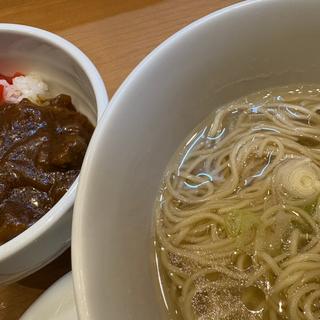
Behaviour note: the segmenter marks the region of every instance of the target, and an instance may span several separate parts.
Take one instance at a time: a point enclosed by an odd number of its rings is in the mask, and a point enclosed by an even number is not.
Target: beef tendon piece
[[[49,192],[50,198],[55,202],[56,202],[65,194],[72,184],[78,175],[80,171],[81,170],[70,170],[66,172],[56,172],[54,178],[54,182],[50,191]]]
[[[52,208],[53,202],[46,192],[42,192],[32,187],[23,187],[21,188],[17,188],[12,190],[8,198],[3,201],[0,206],[0,244],[1,244],[11,239],[26,229],[39,219],[48,211]]]

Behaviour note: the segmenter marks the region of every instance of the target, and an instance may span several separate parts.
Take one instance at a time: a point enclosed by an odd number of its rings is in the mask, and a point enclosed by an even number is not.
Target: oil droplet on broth
[[[264,310],[266,301],[265,295],[263,291],[262,290],[258,288],[253,286],[248,286],[250,287],[246,287],[241,290],[241,299],[244,304],[249,311],[256,313],[261,312]]]

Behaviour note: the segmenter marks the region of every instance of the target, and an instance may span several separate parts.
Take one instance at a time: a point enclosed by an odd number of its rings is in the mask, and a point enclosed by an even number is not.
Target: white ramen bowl
[[[172,155],[190,131],[211,112],[223,104],[254,91],[269,87],[300,82],[311,82],[320,83],[320,0],[257,0],[243,2],[216,12],[193,23],[174,35],[151,53],[132,73],[116,93],[93,138],[86,156],[76,200],[72,242],[73,248],[72,256],[77,306],[81,320],[102,320],[109,319],[134,320],[167,319],[155,271],[154,254],[152,248],[154,214],[153,209],[155,199],[165,167]]]
[[[79,111],[84,114],[95,124],[100,118],[108,102],[107,94],[102,79],[92,62],[77,48],[69,42],[54,34],[38,29],[26,26],[10,24],[0,24],[0,73],[9,75],[17,71],[28,73],[32,71],[39,73],[53,94],[63,93],[70,94],[74,104]],[[0,246],[0,284],[4,284],[21,278],[40,268],[52,260],[65,250],[70,244],[71,232],[72,210],[77,184],[77,179],[68,191],[53,208],[31,227],[8,242]]]

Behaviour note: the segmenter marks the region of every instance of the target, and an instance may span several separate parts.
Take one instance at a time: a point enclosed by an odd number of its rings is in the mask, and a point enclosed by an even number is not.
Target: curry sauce
[[[60,95],[52,99],[46,101],[39,106],[27,99],[15,104],[4,103],[0,105],[0,244],[4,243],[25,230],[43,216],[65,193],[79,174],[81,166],[89,141],[94,130],[93,126],[85,116],[77,112],[71,101],[70,96]]]

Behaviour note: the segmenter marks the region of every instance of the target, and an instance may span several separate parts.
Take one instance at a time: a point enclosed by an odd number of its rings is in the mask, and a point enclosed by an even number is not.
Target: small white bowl
[[[25,73],[32,71],[39,73],[48,84],[53,94],[63,93],[70,94],[74,104],[79,111],[87,116],[94,124],[101,118],[102,114],[108,103],[108,99],[104,84],[97,70],[90,60],[74,45],[60,37],[46,31],[27,26],[10,24],[0,24],[0,73],[9,75],[17,71]],[[8,242],[0,246],[0,284],[4,284],[21,278],[40,268],[52,260],[65,250],[70,245],[72,212],[72,208],[78,182],[78,178],[68,191],[53,208],[31,227]]]
[[[233,99],[263,88],[297,82],[311,82],[320,83],[320,0],[257,0],[243,2],[216,12],[193,23],[174,35],[151,53],[132,73],[117,92],[94,135],[85,159],[76,201],[72,241],[72,259],[77,305],[81,320],[119,319],[124,320],[148,320],[169,319],[163,311],[163,304],[156,276],[152,246],[153,232],[152,225],[154,217],[153,206],[163,172],[170,158],[186,136],[204,117],[221,105]]]

